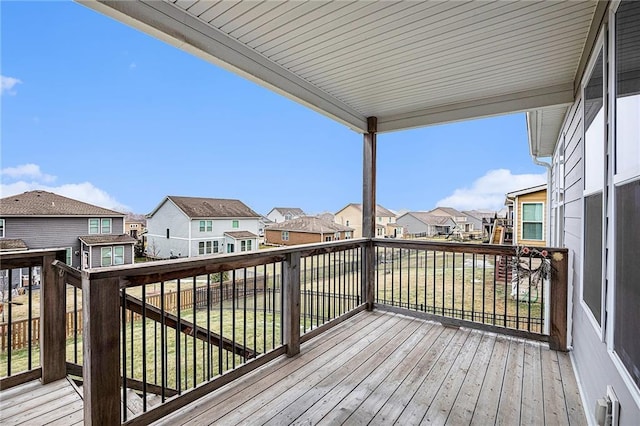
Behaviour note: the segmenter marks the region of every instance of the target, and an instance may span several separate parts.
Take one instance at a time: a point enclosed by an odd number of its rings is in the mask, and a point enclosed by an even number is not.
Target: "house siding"
[[[517,219],[518,227],[517,244],[520,245],[543,247],[547,245],[545,238],[548,224],[547,205],[547,199],[546,190],[528,194],[517,197]],[[531,240],[522,238],[523,234],[522,213],[522,207],[523,203],[542,203],[543,207],[542,240]]]
[[[78,237],[89,234],[89,217],[5,217],[5,238],[10,239],[14,238],[23,240],[30,249],[64,248],[71,247],[73,253],[81,250],[81,243]],[[112,234],[122,234],[124,229],[124,218],[112,218]],[[72,255],[72,267],[81,268],[81,256]]]
[[[564,216],[557,221],[551,222],[552,245],[564,245],[570,252],[569,279],[569,290],[571,294],[569,303],[573,305],[570,321],[570,343],[573,347],[571,354],[579,381],[586,411],[593,424],[595,424],[594,410],[597,399],[606,396],[607,386],[612,386],[620,403],[619,425],[637,425],[640,418],[640,401],[638,389],[624,380],[623,373],[617,368],[614,360],[615,356],[608,348],[605,340],[614,330],[610,327],[606,329],[604,339],[591,321],[587,306],[582,302],[582,239],[584,191],[584,144],[583,101],[580,92],[570,109],[563,124],[560,136],[565,144],[558,143],[553,157],[555,162],[564,157],[564,169],[562,174],[556,172],[552,176],[552,187],[558,186],[564,196],[556,207],[563,207],[556,212]]]
[[[124,246],[124,264],[130,264],[134,263],[133,252],[133,245],[129,244],[113,244],[115,245],[95,246],[90,247],[90,267],[93,268],[101,267],[101,250],[103,247],[107,247]]]
[[[176,256],[188,256],[189,250],[189,233],[190,219],[172,202],[168,200],[154,213],[154,215],[147,219],[147,250],[150,256],[161,258],[166,258],[170,257],[172,253]],[[169,234],[170,238],[166,238],[166,229],[170,230]]]
[[[362,211],[354,206],[350,205],[345,208],[337,213],[334,217],[334,221],[339,224],[344,226],[348,226],[354,229],[353,234],[353,238],[362,238]]]

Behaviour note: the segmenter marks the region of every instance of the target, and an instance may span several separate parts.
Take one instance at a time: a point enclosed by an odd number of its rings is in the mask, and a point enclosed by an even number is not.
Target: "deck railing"
[[[40,250],[36,251],[4,253],[0,254],[0,260],[2,281],[1,286],[2,295],[0,321],[0,389],[5,389],[27,381],[39,378],[45,383],[64,376],[66,372],[64,362],[64,350],[66,342],[65,328],[65,305],[64,286],[60,287],[52,263],[57,259],[65,259],[65,250]]]
[[[100,419],[100,423],[148,424],[279,356],[298,354],[301,343],[362,310],[377,307],[457,325],[464,325],[548,341],[552,349],[566,350],[567,252],[562,249],[527,249],[503,246],[378,239],[360,239],[258,251],[241,254],[180,259],[89,270],[80,272],[54,259],[63,253],[0,255],[3,266],[36,265],[42,268],[42,301],[40,350],[42,367],[1,379],[3,389],[37,376],[50,381],[72,374],[82,381],[85,419]],[[516,260],[520,267],[508,266],[510,260]],[[527,271],[540,271],[538,275],[527,275]]]
[[[91,270],[80,273],[60,263],[56,264],[65,280],[81,288],[83,331],[78,351],[72,351],[76,361],[66,360],[70,372],[82,377],[86,418],[99,418],[108,423],[143,424],[155,420],[245,373],[283,354],[294,355],[299,352],[301,343],[362,309],[362,251],[366,240],[350,240],[333,243],[267,250],[238,255],[211,256],[187,260],[173,260]]]
[[[497,245],[445,243],[421,241],[375,240],[375,304],[389,308],[399,308],[434,316],[451,324],[463,324],[538,340],[563,339],[567,337],[556,335],[557,330],[550,329],[550,308],[561,309],[566,317],[566,250],[549,248],[531,248]]]

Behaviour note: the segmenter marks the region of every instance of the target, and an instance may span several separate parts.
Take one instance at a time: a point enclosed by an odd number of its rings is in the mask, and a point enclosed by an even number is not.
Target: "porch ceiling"
[[[589,42],[591,25],[597,6],[597,1],[424,1],[337,1],[242,1],[169,0],[159,1],[101,1],[79,0],[83,4],[281,93],[361,132],[367,132],[366,117],[378,116],[378,131],[392,131],[433,124],[569,104],[574,100],[575,78],[584,65],[581,61],[582,53]]]

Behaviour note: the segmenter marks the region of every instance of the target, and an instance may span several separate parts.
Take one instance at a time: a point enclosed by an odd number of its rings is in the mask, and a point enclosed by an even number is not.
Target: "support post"
[[[368,125],[368,132],[364,134],[363,167],[363,202],[362,237],[370,239],[375,238],[376,222],[376,151],[377,117],[368,117],[367,121]],[[374,306],[375,274],[375,249],[371,240],[366,243],[364,251],[364,270],[362,288],[362,297],[366,302],[367,310],[372,310]]]
[[[552,253],[551,260],[550,294],[549,302],[550,306],[549,343],[550,349],[558,351],[567,351],[567,328],[568,320],[567,316],[568,312],[567,306],[568,298],[568,253],[565,251]]]
[[[299,252],[294,252],[286,255],[283,271],[284,298],[283,313],[283,329],[285,342],[287,349],[286,353],[289,358],[299,354],[300,350],[300,261],[301,257]]]
[[[56,258],[55,254],[46,254],[42,259],[41,295],[40,312],[41,319],[40,336],[40,355],[42,371],[41,382],[46,384],[66,377],[66,341],[65,326],[66,316],[65,289],[66,285],[65,274],[60,272],[52,265]]]
[[[111,425],[121,423],[119,346],[120,332],[120,301],[119,278],[99,279],[90,279],[89,275],[83,274],[82,285],[83,315],[83,373],[84,425],[98,424]]]

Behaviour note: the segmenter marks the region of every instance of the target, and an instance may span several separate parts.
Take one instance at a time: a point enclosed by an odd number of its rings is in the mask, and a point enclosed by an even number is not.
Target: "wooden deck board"
[[[17,425],[21,424],[36,425],[43,425],[66,416],[71,416],[72,421],[82,421],[82,399],[68,379],[62,379],[43,386],[39,380],[27,383],[2,392],[0,399],[0,424],[7,425]]]
[[[380,311],[360,313],[303,344],[299,355],[291,358],[281,357],[265,365],[162,419],[154,424],[175,425],[241,424],[245,425],[328,424],[364,425],[463,424],[580,425],[586,422],[569,355],[549,350],[546,344],[481,331],[446,327],[434,322]],[[0,393],[0,423],[70,425],[83,423],[82,401],[76,389],[66,379],[43,386],[37,380]]]

